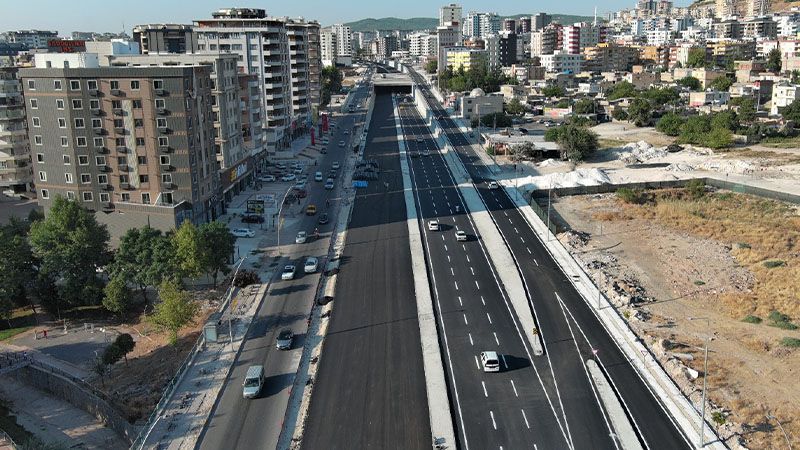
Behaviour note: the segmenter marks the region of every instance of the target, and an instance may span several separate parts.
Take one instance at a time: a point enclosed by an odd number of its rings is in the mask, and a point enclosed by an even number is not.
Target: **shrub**
[[[245,270],[240,270],[233,281],[234,286],[241,288],[254,284],[260,284],[261,280],[259,276],[255,271]]]
[[[747,243],[741,242],[740,242],[736,244],[738,249],[751,249],[751,245]]]
[[[759,324],[763,321],[760,317],[752,315],[748,315],[742,319],[743,322],[753,324]]]
[[[768,260],[761,263],[767,268],[774,268],[781,267],[785,265],[785,261],[781,260]]]
[[[794,348],[800,348],[800,339],[796,338],[789,337],[785,337],[780,340],[781,344],[787,347]]]
[[[103,353],[102,358],[102,363],[106,365],[112,365],[118,361],[123,357],[124,353],[120,348],[116,342],[106,347]]]
[[[711,414],[711,417],[714,423],[715,423],[719,426],[723,425],[726,423],[726,419],[725,414],[719,411],[716,411]]]
[[[789,316],[778,311],[772,311],[768,317],[770,321],[769,325],[775,327],[782,329],[789,330],[795,330],[799,327],[792,323]]]
[[[656,129],[661,132],[669,136],[678,136],[683,125],[684,121],[682,117],[677,114],[673,112],[668,112],[661,117],[656,124]]]
[[[700,280],[695,280],[694,283],[697,286],[702,286],[706,284],[704,281]]]
[[[621,199],[623,202],[631,204],[637,204],[641,203],[642,197],[642,192],[640,189],[620,188],[616,191],[617,197]]]
[[[696,200],[702,198],[705,194],[705,184],[702,180],[694,179],[688,182],[685,187],[687,192],[691,198]]]

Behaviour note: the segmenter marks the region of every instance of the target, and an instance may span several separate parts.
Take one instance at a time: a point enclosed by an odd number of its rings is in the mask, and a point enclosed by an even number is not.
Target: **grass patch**
[[[742,249],[750,249],[752,248],[749,244],[741,242],[740,242],[736,244],[737,248]]]
[[[781,136],[774,136],[762,139],[760,143],[763,146],[771,148],[793,148],[800,147],[800,136],[787,137]]]
[[[694,283],[697,286],[702,286],[706,284],[704,281],[700,280],[695,280]]]
[[[711,418],[713,422],[720,426],[725,424],[726,422],[726,418],[724,413],[717,411],[711,413]]]
[[[742,320],[742,322],[753,324],[759,324],[763,322],[763,321],[764,320],[757,316],[753,315],[746,315]]]
[[[600,138],[598,141],[598,150],[606,150],[615,148],[619,148],[625,145],[627,143],[620,140]]]
[[[796,338],[789,337],[785,337],[780,340],[782,345],[787,347],[794,348],[800,348],[800,339]]]
[[[775,268],[785,266],[785,261],[781,260],[777,260],[776,259],[772,260],[768,260],[763,262],[764,267],[769,268]]]
[[[767,325],[771,326],[786,330],[795,330],[799,327],[793,323],[792,324],[791,318],[787,315],[778,311],[772,311],[768,316],[770,323]]]
[[[32,326],[22,326],[24,327],[19,327],[2,330],[0,330],[0,341],[4,341],[9,339],[19,334],[26,332],[32,328]]]

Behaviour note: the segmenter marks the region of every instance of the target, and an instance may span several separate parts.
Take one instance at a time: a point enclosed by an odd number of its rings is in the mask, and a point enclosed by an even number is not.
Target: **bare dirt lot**
[[[709,338],[708,391],[708,415],[728,444],[737,449],[739,443],[753,449],[789,447],[777,421],[783,426],[794,448],[800,445],[800,333],[792,321],[800,322],[800,218],[796,206],[737,194],[718,192],[694,199],[682,190],[640,194],[639,203],[625,203],[614,194],[559,198],[553,208],[570,230],[559,237],[584,265],[660,359],[682,390],[699,406],[703,377],[703,345]]]

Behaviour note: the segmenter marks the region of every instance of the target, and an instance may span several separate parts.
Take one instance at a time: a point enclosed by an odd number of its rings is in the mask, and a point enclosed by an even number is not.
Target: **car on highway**
[[[262,223],[264,222],[264,218],[262,215],[254,214],[247,214],[242,217],[241,221],[244,223]]]
[[[424,139],[421,137],[417,137],[416,142],[422,144],[420,143],[424,143]]]
[[[243,383],[243,398],[254,398],[258,396],[264,384],[264,370],[262,365],[253,365],[248,368]]]
[[[487,186],[488,186],[488,189],[492,190],[497,189],[500,187],[496,181],[490,181]]]
[[[243,238],[248,238],[255,237],[255,231],[245,228],[236,228],[232,230],[231,229],[231,234],[236,237]]]
[[[269,175],[264,175],[259,178],[259,181],[264,182],[274,182],[276,181],[276,177],[274,175],[268,174]]]
[[[317,210],[317,209],[316,205],[312,204],[310,204],[306,207],[305,211],[306,215],[307,215],[311,216],[316,214]]]
[[[428,149],[424,149],[421,153],[421,155],[426,157],[430,156],[430,151]]]
[[[304,273],[309,274],[317,272],[319,263],[317,258],[313,257],[310,257],[306,259],[304,266]]]
[[[305,190],[306,188],[306,182],[304,181],[298,181],[293,187],[294,190]]]
[[[339,147],[344,147],[345,145],[345,140],[344,142],[343,140],[339,142]]]
[[[318,222],[320,225],[324,225],[328,223],[329,221],[329,217],[327,213],[322,213],[324,214],[321,214],[318,220]]]
[[[457,242],[458,241],[462,241],[460,242],[467,241],[467,236],[466,232],[462,230],[458,230],[455,234]]]
[[[335,184],[333,179],[332,178],[328,178],[325,183],[323,187],[327,190],[331,190],[333,189]]]
[[[299,175],[303,173],[303,168],[301,167],[295,167],[293,170],[294,174],[295,174]]]
[[[302,244],[306,242],[307,238],[307,233],[304,231],[299,231],[296,236],[295,241],[296,244]]]
[[[295,181],[297,178],[295,174],[286,174],[280,179],[285,182]]]
[[[344,133],[344,135],[349,135],[349,130],[345,130]]]
[[[296,271],[296,267],[293,265],[285,265],[281,274],[281,279],[284,280],[291,280],[294,278]]]
[[[315,181],[319,182],[323,181],[323,175],[321,171],[316,171],[314,177]]]
[[[439,229],[439,221],[437,220],[432,220],[428,221],[428,229],[431,231],[438,231]]]
[[[483,351],[480,355],[481,364],[484,372],[500,372],[500,363],[499,358],[497,352],[493,351]]]
[[[278,335],[276,341],[276,348],[279,350],[287,350],[291,349],[293,340],[293,332],[289,329],[282,329]]]
[[[338,161],[334,161],[331,165],[331,168],[335,170],[338,170],[340,167],[340,163]]]

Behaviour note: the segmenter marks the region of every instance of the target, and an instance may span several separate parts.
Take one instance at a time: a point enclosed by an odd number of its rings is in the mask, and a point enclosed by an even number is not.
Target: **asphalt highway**
[[[675,424],[669,412],[652,393],[600,322],[547,252],[538,237],[503,189],[488,189],[487,183],[494,178],[456,124],[432,95],[420,76],[414,73],[415,80],[421,88],[440,125],[445,129],[448,139],[456,148],[492,217],[517,262],[528,292],[530,303],[555,375],[558,380],[575,448],[596,448],[595,439],[599,430],[595,421],[586,422],[595,414],[587,413],[594,403],[589,397],[584,376],[576,375],[583,372],[581,360],[596,359],[614,387],[637,431],[645,448],[674,449],[691,447],[686,437]]]

